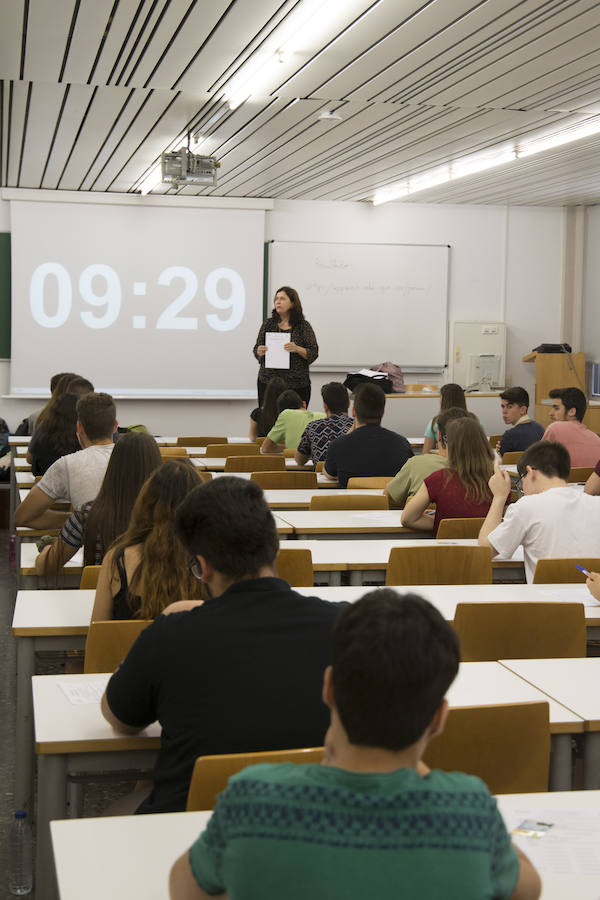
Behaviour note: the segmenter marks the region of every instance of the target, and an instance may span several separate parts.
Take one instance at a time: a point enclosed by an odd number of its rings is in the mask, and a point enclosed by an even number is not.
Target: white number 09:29
[[[35,322],[45,328],[58,328],[65,324],[72,310],[72,287],[71,278],[66,268],[59,263],[47,262],[39,265],[33,272],[30,284],[30,309]],[[121,309],[122,293],[120,280],[116,270],[106,264],[91,264],[82,271],[78,281],[79,294],[85,303],[98,309],[104,308],[102,314],[97,314],[91,310],[80,311],[81,321],[88,327],[94,329],[106,328],[117,322]],[[243,319],[245,308],[245,287],[241,275],[231,268],[221,267],[208,272],[204,284],[204,295],[211,306],[221,311],[230,310],[229,317],[221,318],[215,313],[206,314],[205,318],[210,328],[217,331],[229,331],[235,329]],[[198,278],[191,269],[181,266],[172,266],[164,269],[159,275],[158,284],[166,287],[176,280],[182,280],[184,284],[183,290],[160,314],[156,323],[156,329],[181,330],[196,330],[198,326],[198,317],[179,315],[195,297],[198,290]],[[46,279],[51,276],[56,279],[57,301],[55,312],[48,315],[45,304],[45,293]],[[225,298],[220,297],[217,289],[220,281],[228,282],[230,287],[229,295]],[[94,279],[104,279],[103,293],[96,293],[93,288]]]

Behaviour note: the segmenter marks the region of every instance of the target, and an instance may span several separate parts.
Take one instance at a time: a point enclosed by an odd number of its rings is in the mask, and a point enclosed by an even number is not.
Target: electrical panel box
[[[506,331],[505,323],[484,321],[482,322],[452,322],[450,331],[449,380],[459,384],[464,388],[471,388],[475,390],[492,390],[505,387]]]

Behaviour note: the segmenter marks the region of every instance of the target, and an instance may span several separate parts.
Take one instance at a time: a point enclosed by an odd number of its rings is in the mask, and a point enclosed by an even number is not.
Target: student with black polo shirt
[[[355,392],[353,409],[354,425],[350,433],[332,441],[328,449],[324,469],[324,475],[332,480],[338,480],[341,487],[346,487],[350,477],[391,476],[396,474],[413,454],[412,448],[405,437],[381,426],[385,405],[385,392],[376,384],[362,384]]]

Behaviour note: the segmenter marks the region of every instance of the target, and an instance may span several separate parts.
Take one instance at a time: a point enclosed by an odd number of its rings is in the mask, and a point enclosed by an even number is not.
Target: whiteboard
[[[274,241],[269,244],[269,303],[278,288],[286,284],[298,290],[306,318],[313,326],[319,346],[318,366],[349,368],[391,361],[406,367],[444,367],[447,363],[449,246],[330,243]]]

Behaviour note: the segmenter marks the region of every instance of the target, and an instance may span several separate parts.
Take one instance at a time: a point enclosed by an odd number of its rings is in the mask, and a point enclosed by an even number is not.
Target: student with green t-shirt
[[[172,868],[170,886],[172,900],[227,896],[231,900],[348,900],[370,898],[392,900],[537,900],[542,883],[528,859],[512,844],[493,797],[477,777],[428,769],[421,760],[429,740],[442,732],[448,708],[444,695],[458,672],[459,648],[455,632],[430,603],[411,593],[400,597],[392,588],[372,592],[343,610],[334,625],[332,665],[325,672],[323,698],[331,713],[322,765],[266,764],[249,767],[232,778],[219,799],[205,831]]]

